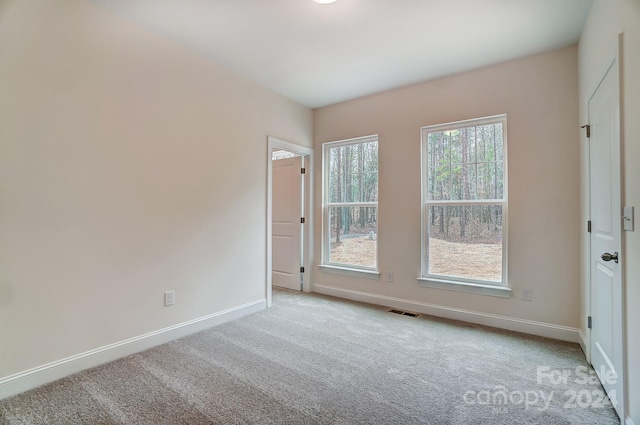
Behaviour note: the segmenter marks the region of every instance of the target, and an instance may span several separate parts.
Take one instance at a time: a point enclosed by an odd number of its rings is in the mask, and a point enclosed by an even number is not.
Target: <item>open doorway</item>
[[[277,150],[272,153],[272,286],[301,291],[302,287],[303,273],[302,274],[304,248],[303,243],[304,227],[304,186],[305,174],[301,171],[305,170],[304,157],[297,154],[283,150]]]
[[[268,137],[267,219],[267,233],[266,237],[267,247],[266,288],[267,307],[272,305],[272,287],[277,286],[310,292],[310,269],[312,254],[312,225],[313,221],[311,204],[312,200],[312,161],[313,149],[272,137]]]

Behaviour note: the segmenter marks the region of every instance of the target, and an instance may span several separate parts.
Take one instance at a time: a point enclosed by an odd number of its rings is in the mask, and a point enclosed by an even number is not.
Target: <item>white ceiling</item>
[[[91,0],[115,13],[196,50],[229,69],[306,106],[315,108],[410,84],[428,80],[574,44],[578,40],[592,0],[337,0],[334,4],[324,5],[308,0]]]

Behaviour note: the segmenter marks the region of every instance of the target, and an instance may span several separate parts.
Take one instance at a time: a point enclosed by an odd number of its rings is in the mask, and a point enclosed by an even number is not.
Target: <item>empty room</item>
[[[640,424],[640,233],[635,223],[640,199],[640,63],[640,1],[629,0],[0,0],[0,424],[532,424]]]

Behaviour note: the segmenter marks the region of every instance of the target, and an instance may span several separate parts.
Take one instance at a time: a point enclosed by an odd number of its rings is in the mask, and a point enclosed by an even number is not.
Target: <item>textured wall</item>
[[[81,0],[54,1],[5,1],[0,4],[0,265],[0,378],[92,349],[257,300],[265,298],[267,135],[312,146],[312,111],[237,76],[187,50]],[[177,304],[170,308],[163,307],[163,291],[175,290]]]

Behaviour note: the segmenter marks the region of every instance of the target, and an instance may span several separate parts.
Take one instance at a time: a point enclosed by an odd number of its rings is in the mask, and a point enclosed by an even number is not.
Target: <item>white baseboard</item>
[[[630,417],[626,417],[625,421],[625,425],[634,425],[634,423]]]
[[[0,400],[67,376],[153,347],[191,334],[202,330],[228,322],[259,311],[266,308],[266,299],[262,299],[172,326],[108,345],[63,359],[12,375],[0,379]]]
[[[575,328],[528,320],[448,307],[381,295],[343,289],[322,285],[313,285],[312,290],[314,292],[352,300],[417,312],[429,315],[514,331],[576,343],[580,343],[579,329]]]

